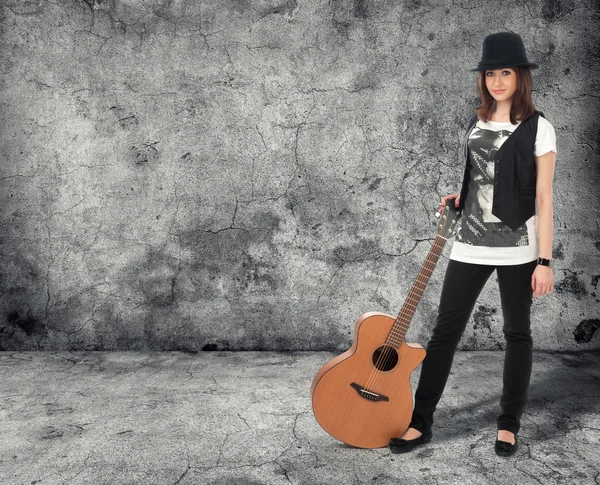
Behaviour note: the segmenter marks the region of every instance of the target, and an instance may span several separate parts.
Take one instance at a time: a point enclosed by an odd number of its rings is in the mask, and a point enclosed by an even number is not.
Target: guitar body
[[[413,397],[410,385],[410,377],[413,371],[426,357],[426,350],[420,344],[406,344],[403,339],[398,349],[385,344],[396,318],[380,312],[370,312],[362,315],[356,321],[353,345],[350,349],[324,365],[314,378],[311,388],[311,396],[314,415],[321,427],[333,437],[351,446],[362,448],[380,448],[388,445],[391,438],[403,435],[411,421],[413,409]]]

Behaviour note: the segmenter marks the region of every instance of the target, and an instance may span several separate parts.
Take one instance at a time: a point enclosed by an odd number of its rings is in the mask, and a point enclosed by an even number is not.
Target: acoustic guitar
[[[451,199],[446,201],[438,226],[438,234],[426,259],[397,317],[380,312],[368,312],[360,316],[355,323],[354,338],[351,348],[324,365],[314,377],[311,388],[311,394],[313,413],[320,426],[333,437],[351,446],[362,448],[380,448],[388,445],[391,438],[402,436],[410,424],[413,410],[413,396],[410,384],[410,377],[415,368],[425,359],[426,351],[420,344],[405,343],[404,338],[416,309],[447,240],[452,234],[461,213],[454,208],[455,201]]]

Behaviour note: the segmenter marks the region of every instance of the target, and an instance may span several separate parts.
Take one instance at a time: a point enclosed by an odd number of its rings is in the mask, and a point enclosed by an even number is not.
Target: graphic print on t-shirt
[[[476,246],[501,247],[528,246],[529,241],[526,223],[514,231],[492,213],[494,185],[494,164],[498,150],[512,132],[507,130],[493,131],[475,126],[468,140],[470,167],[470,179],[468,183],[468,192],[455,235],[456,241]]]

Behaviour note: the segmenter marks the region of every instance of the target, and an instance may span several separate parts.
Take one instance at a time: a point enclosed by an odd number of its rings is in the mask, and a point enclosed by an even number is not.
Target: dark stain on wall
[[[367,19],[369,16],[369,4],[368,0],[331,0],[329,4],[332,10],[332,17],[335,22],[341,22],[346,25],[350,25],[351,21],[349,18],[350,15],[355,18],[362,19]]]
[[[573,0],[545,0],[542,5],[541,13],[543,19],[549,22],[554,22],[558,21],[573,11],[575,7]]]
[[[265,482],[260,482],[236,476],[234,480],[228,477],[226,478],[219,478],[210,482],[210,485],[231,485],[232,481],[236,483],[236,485],[261,485]],[[281,474],[286,476],[284,471],[282,471]]]
[[[21,252],[23,244],[19,237],[11,237],[10,232],[20,230],[18,223],[6,225],[5,233],[0,242],[0,296],[3,300],[2,313],[0,320],[0,351],[7,348],[25,350],[41,350],[39,343],[46,330],[44,314],[48,299],[46,279],[46,273],[36,264],[36,260],[44,260],[31,249]]]
[[[146,254],[146,260],[139,265],[134,277],[129,280],[131,285],[140,293],[144,295],[146,304],[153,309],[168,308],[174,305],[176,297],[175,290],[173,282],[176,278],[178,270],[178,261],[165,255],[159,251],[151,249]]]
[[[285,0],[280,3],[276,5],[269,7],[260,11],[260,19],[267,15],[278,14],[283,15],[292,16],[294,12],[298,7],[297,1],[291,0]],[[250,8],[252,8],[252,2],[243,2],[247,3]]]
[[[7,323],[14,326],[19,328],[24,331],[27,336],[30,336],[36,333],[39,333],[44,326],[32,314],[31,310],[27,310],[27,314],[23,315],[16,310],[9,312],[6,318]]]
[[[590,342],[595,333],[600,327],[600,319],[585,319],[577,326],[573,333],[576,342],[580,344]]]
[[[257,288],[261,288],[267,291],[272,290],[276,290],[278,285],[275,279],[270,273],[277,268],[272,263],[262,262],[256,260],[246,253],[244,253],[239,267],[236,272],[235,279],[240,285],[240,293],[252,287],[256,290]]]
[[[155,146],[158,142],[154,142],[152,143],[143,143],[138,146],[134,144],[131,148],[132,153],[135,160],[135,164],[138,166],[142,166],[147,164],[151,162],[157,162],[159,155],[159,153]]]
[[[164,350],[196,350],[193,337],[195,330],[189,315],[181,311],[179,298],[178,279],[180,272],[180,261],[175,257],[169,255],[159,249],[147,248],[142,258],[127,263],[123,269],[124,276],[118,280],[122,288],[118,293],[131,296],[133,302],[127,305],[128,309],[123,316],[118,314],[107,319],[105,330],[116,349],[145,350],[149,349]]]
[[[571,272],[561,281],[555,285],[555,290],[558,294],[567,293],[571,293],[579,299],[580,299],[587,295],[587,291],[583,282],[579,278],[578,273]]]
[[[403,0],[402,3],[402,9],[407,12],[413,12],[423,7],[423,6],[428,4],[429,3],[424,0]]]
[[[226,340],[220,339],[216,339],[218,340],[214,340],[207,343],[202,347],[202,351],[217,351],[230,350],[230,343]]]
[[[366,0],[353,0],[353,15],[358,18],[364,19],[368,18],[368,1]]]
[[[223,5],[223,7],[242,14],[249,10],[252,11],[252,0],[229,0],[226,5]],[[261,13],[259,18],[261,18],[266,14]],[[204,18],[204,11],[201,10]],[[173,20],[176,21],[178,20]]]
[[[474,330],[484,329],[491,332],[492,319],[492,315],[497,314],[497,308],[491,307],[484,305],[479,305],[478,309],[474,312],[473,316],[474,322]]]
[[[137,127],[139,124],[138,120],[135,114],[129,113],[125,113],[123,108],[117,106],[113,106],[108,109],[116,116],[119,126],[125,130]]]
[[[564,246],[562,241],[559,241],[555,248],[553,250],[554,259],[560,260],[564,260]]]
[[[473,314],[474,325],[473,326],[474,334],[467,342],[468,350],[477,350],[482,348],[483,342],[487,342],[484,347],[489,349],[491,345],[494,349],[502,350],[502,343],[494,337],[493,327],[494,315],[498,312],[497,308],[484,305],[479,305],[477,309]]]
[[[280,226],[280,217],[265,210],[247,213],[241,207],[234,210],[235,216],[229,227],[206,228],[206,223],[202,221],[186,220],[186,230],[172,234],[181,249],[146,248],[142,257],[128,262],[119,280],[124,289],[118,293],[130,295],[135,303],[132,320],[127,314],[125,324],[114,323],[114,316],[106,315],[112,322],[107,333],[116,333],[112,341],[117,348],[199,351],[259,349],[274,349],[291,344],[278,337],[286,311],[281,302],[272,302],[272,297],[283,284],[283,277],[278,274],[278,262],[281,256],[272,240]],[[202,302],[207,302],[212,311],[205,314],[201,311],[190,314],[190,303],[202,306]],[[213,305],[213,301],[226,301],[225,310]],[[261,248],[259,253],[250,252],[251,248]],[[229,330],[235,331],[235,336],[228,337]]]
[[[185,232],[179,235],[179,241],[183,251],[192,253],[192,261],[184,264],[184,269],[195,290],[186,290],[186,299],[194,300],[218,298],[222,296],[218,286],[218,281],[227,275],[233,262],[242,256],[241,250],[245,247],[249,239],[249,233],[239,230],[228,230],[216,233],[201,230]]]
[[[251,232],[253,241],[266,242],[270,244],[272,249],[276,250],[276,246],[272,242],[274,235],[274,233],[280,229],[280,217],[268,211],[258,211],[252,215],[250,220],[245,229]]]
[[[378,246],[376,242],[370,239],[358,238],[355,244],[348,246],[337,245],[333,250],[325,259],[328,264],[340,267],[347,263],[357,262],[372,261],[378,260],[380,256],[378,252]]]
[[[378,177],[373,176],[371,177],[365,177],[362,182],[367,182],[369,183],[368,188],[369,191],[373,191],[377,189],[383,179],[384,178]]]
[[[273,242],[274,233],[279,229],[280,218],[268,212],[260,212],[252,217],[247,227],[233,228],[215,232],[207,231],[198,231],[186,233],[179,236],[182,247],[193,254],[192,271],[188,274],[197,290],[197,298],[219,298],[224,297],[234,300],[242,298],[245,294],[259,292],[272,293],[279,285],[276,260],[277,250]],[[246,252],[250,242],[257,244],[265,243],[271,252],[264,258],[259,259]],[[217,284],[218,280],[223,290]]]
[[[310,338],[310,335],[305,335],[303,341],[299,341],[305,346],[308,345],[309,349],[313,351],[344,351],[350,348],[353,342],[355,319],[350,322],[330,322],[327,328],[324,332],[319,334],[318,338]],[[298,341],[295,341],[295,347],[298,347]]]

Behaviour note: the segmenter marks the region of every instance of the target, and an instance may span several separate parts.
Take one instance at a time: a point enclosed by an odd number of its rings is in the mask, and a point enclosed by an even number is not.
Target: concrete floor
[[[493,452],[500,392],[503,352],[457,352],[447,387],[438,407],[432,442],[406,455],[392,455],[387,448],[363,451],[337,442],[321,429],[311,412],[310,384],[318,369],[336,353],[208,352],[194,354],[169,352],[0,352],[0,484],[28,484],[348,484],[357,483],[382,484],[596,484],[600,483],[600,352],[575,354],[535,353],[531,386],[519,436],[521,447],[514,457],[500,458]],[[421,366],[411,375],[414,394]]]

